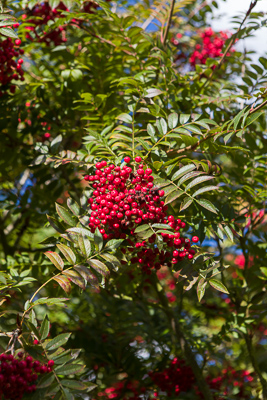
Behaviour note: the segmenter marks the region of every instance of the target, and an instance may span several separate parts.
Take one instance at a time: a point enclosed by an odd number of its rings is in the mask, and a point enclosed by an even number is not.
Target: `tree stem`
[[[172,0],[169,14],[166,27],[164,34],[162,43],[163,45],[164,46],[165,46],[167,39],[171,23],[171,21],[173,13],[175,2],[175,0]]]
[[[260,369],[256,359],[255,356],[254,350],[253,349],[252,340],[251,336],[248,333],[244,335],[244,336],[246,343],[247,348],[250,360],[254,370],[258,377],[260,381],[262,388],[262,400],[267,400],[267,382],[263,376]]]
[[[172,329],[181,345],[183,351],[187,362],[188,362],[191,367],[196,379],[198,386],[202,393],[204,400],[214,400],[213,396],[207,383],[202,374],[201,368],[198,365],[196,361],[195,356],[188,342],[183,333],[175,316],[171,307],[170,306],[158,279],[155,274],[151,276],[151,281],[157,294],[162,307],[170,323],[171,329]]]

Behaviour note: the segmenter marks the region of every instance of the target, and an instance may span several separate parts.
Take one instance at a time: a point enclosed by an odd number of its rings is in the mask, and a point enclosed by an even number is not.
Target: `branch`
[[[206,85],[212,78],[216,70],[220,68],[223,63],[225,59],[227,54],[231,48],[234,43],[237,36],[246,20],[250,14],[252,10],[256,5],[258,0],[253,0],[255,1],[251,1],[249,8],[245,15],[245,16],[238,29],[234,35],[232,35],[230,42],[227,47],[222,56],[219,62],[215,67],[208,78],[206,80],[200,88],[200,90],[204,88]]]
[[[158,279],[156,275],[151,275],[151,281],[158,296],[158,298],[167,317],[170,323],[171,327],[180,343],[185,355],[186,360],[190,365],[195,376],[199,388],[202,392],[204,400],[214,400],[210,389],[207,383],[202,374],[202,372],[196,361],[194,353],[192,349],[180,328],[179,324],[176,319],[172,309],[169,305],[168,301],[165,295]]]
[[[193,150],[193,151],[202,143],[210,139],[218,134],[218,132],[215,132],[211,134],[206,136],[206,137],[199,140],[198,141],[198,142],[193,145],[190,145],[186,147],[176,151],[175,150],[171,150],[167,151],[167,153],[175,151],[178,154],[183,153],[187,151]],[[249,114],[250,115],[254,113],[265,106],[266,104],[267,106],[267,100],[265,100],[265,101],[255,108],[251,108]]]
[[[124,49],[120,49],[120,47],[119,47],[115,44],[109,40],[104,38],[89,30],[82,25],[72,24],[79,28],[83,27],[82,28],[82,29],[92,36],[98,39],[103,42],[108,44],[116,48],[118,48],[123,52],[126,54],[130,55],[134,57],[136,57],[137,54]]]
[[[267,400],[267,382],[263,376],[260,369],[256,359],[254,350],[252,344],[252,340],[251,336],[247,333],[248,334],[244,334],[244,336],[248,352],[250,360],[254,370],[258,377],[260,381],[262,388],[262,398],[263,400]]]
[[[171,21],[173,13],[175,2],[175,0],[172,0],[172,1],[169,14],[166,27],[164,34],[163,40],[162,43],[164,47],[166,43],[166,42],[170,27],[171,23]]]

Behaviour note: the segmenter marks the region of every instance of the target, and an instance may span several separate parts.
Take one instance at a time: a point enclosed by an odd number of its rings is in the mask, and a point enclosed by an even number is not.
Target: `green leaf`
[[[205,289],[207,284],[207,281],[203,278],[202,277],[199,281],[197,288],[197,294],[199,303],[203,297],[205,293]]]
[[[170,226],[167,224],[160,223],[156,223],[152,225],[152,228],[161,229],[170,229]]]
[[[39,389],[47,387],[51,385],[55,379],[55,376],[52,371],[51,373],[46,374],[43,376],[42,377],[38,383],[37,388]]]
[[[179,197],[185,192],[181,190],[175,190],[175,191],[171,193],[166,197],[165,201],[165,205],[170,203]]]
[[[191,188],[199,184],[199,183],[213,179],[214,179],[214,176],[209,176],[205,175],[203,176],[203,175],[196,178],[192,181],[186,186],[185,191],[186,191]]]
[[[77,271],[71,270],[66,270],[62,272],[64,273],[63,274],[67,276],[71,281],[82,289],[85,290],[85,282],[83,278]]]
[[[177,113],[173,113],[168,116],[168,125],[170,129],[174,129],[177,125],[178,121],[178,115]]]
[[[267,277],[267,267],[260,267],[261,272]]]
[[[83,382],[72,380],[63,380],[65,379],[61,380],[61,384],[65,387],[76,390],[81,390],[81,391],[85,390],[87,391],[95,389],[97,386],[96,384],[89,382]]]
[[[67,342],[71,335],[71,333],[63,333],[48,341],[45,345],[45,349],[48,350],[55,350],[63,345]]]
[[[44,253],[50,260],[55,266],[57,268],[62,271],[64,267],[64,263],[62,259],[59,254],[56,253],[51,251],[48,251]]]
[[[94,259],[87,261],[90,266],[95,269],[95,270],[106,278],[109,276],[110,272],[106,266],[106,265],[101,262],[101,261]]]
[[[145,97],[150,98],[152,98],[159,95],[163,93],[161,90],[154,88],[149,88],[151,89],[147,89],[145,95]]]
[[[217,214],[217,210],[215,206],[208,200],[204,199],[196,199],[197,203],[201,205],[201,206],[214,213]]]
[[[49,333],[50,327],[50,323],[48,318],[47,315],[46,315],[42,322],[40,329],[40,333],[41,339],[42,340],[46,339]]]
[[[97,228],[94,234],[94,242],[97,250],[100,251],[102,250],[103,246],[103,237],[98,228]]]
[[[154,127],[150,124],[148,124],[147,127],[147,131],[149,135],[153,138],[155,137],[156,131]]]
[[[72,233],[71,232],[79,234],[88,236],[89,237],[93,238],[94,236],[88,229],[77,227],[74,228],[71,228],[67,229],[67,233],[68,232]]]
[[[258,112],[254,113],[251,115],[247,117],[245,125],[248,126],[250,125],[260,117],[264,112],[262,111],[263,112]]]
[[[192,203],[193,201],[194,200],[190,198],[186,198],[183,202],[180,207],[180,211],[182,211],[189,207]]]
[[[167,128],[167,124],[164,118],[159,118],[161,119],[157,119],[156,124],[157,127],[161,135],[166,135],[168,129]]]
[[[66,364],[68,365],[59,366],[53,369],[58,375],[74,375],[79,373],[83,371],[85,367],[85,365],[77,364]]]
[[[56,203],[56,210],[58,214],[65,223],[71,226],[75,226],[76,224],[75,220],[74,220],[72,215],[69,213],[67,209],[66,209],[62,206]]]
[[[121,264],[119,260],[113,255],[108,253],[105,253],[101,254],[101,257],[105,259],[106,261],[110,262],[117,272],[119,266],[121,266]]]
[[[71,248],[63,244],[57,244],[57,246],[61,252],[62,252],[65,257],[71,264],[75,264],[76,260],[76,257],[74,253]]]
[[[241,119],[247,108],[246,106],[244,109],[239,112],[233,120],[234,126],[234,130],[236,130],[239,123]]]
[[[174,174],[171,179],[173,181],[177,180],[179,178],[189,172],[195,169],[196,167],[196,165],[194,164],[191,164],[187,165],[181,168],[177,171]]]
[[[67,204],[69,208],[72,212],[74,215],[78,217],[80,213],[80,208],[77,202],[71,198],[69,197],[67,200]]]
[[[235,240],[233,240],[234,238],[233,233],[229,226],[225,225],[223,228],[223,229],[225,232],[230,241],[234,242],[233,241]]]
[[[91,244],[89,240],[82,234],[83,235],[79,235],[78,241],[79,247],[81,251],[86,257],[86,258],[90,258],[89,257],[91,253]]]
[[[99,283],[98,280],[94,274],[90,271],[88,267],[81,265],[77,265],[79,266],[75,266],[74,268],[83,278],[93,286],[98,288],[99,287]]]
[[[66,231],[65,230],[61,223],[54,218],[55,217],[51,217],[48,215],[46,215],[49,222],[52,227],[58,232],[62,234]]]
[[[146,224],[142,225],[141,225],[136,228],[134,232],[137,233],[142,232],[150,228],[150,225]]]
[[[113,239],[109,241],[108,241],[105,246],[105,250],[107,251],[110,250],[114,250],[119,247],[120,247],[121,243],[125,240],[123,239]]]
[[[210,285],[217,290],[227,294],[229,293],[227,289],[227,288],[222,284],[223,283],[215,279],[210,279],[209,282]]]
[[[188,122],[190,118],[190,114],[181,114],[180,117],[180,123],[183,124],[187,123]]]
[[[196,191],[192,196],[193,197],[194,197],[205,192],[210,191],[216,190],[220,188],[216,186],[207,186],[202,188],[201,188]]]
[[[53,278],[61,287],[67,294],[69,294],[71,290],[71,285],[67,277],[63,276],[57,276]]]
[[[33,304],[34,305],[44,304],[49,305],[59,304],[63,304],[64,302],[69,300],[68,298],[64,298],[56,297],[58,298],[53,298],[43,297],[45,298],[41,298],[35,301]]]
[[[1,34],[8,37],[13,38],[19,39],[18,38],[18,36],[12,29],[8,28],[0,28],[0,34]]]
[[[132,124],[130,123],[132,123],[132,119],[131,115],[124,113],[121,114],[117,117],[116,118],[126,123]]]

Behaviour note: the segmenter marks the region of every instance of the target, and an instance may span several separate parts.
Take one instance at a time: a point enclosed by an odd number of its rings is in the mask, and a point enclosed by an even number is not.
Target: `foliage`
[[[232,32],[215,32],[207,25],[218,3],[193,0],[128,2],[51,0],[42,2],[6,0],[1,3],[0,46],[8,50],[8,57],[0,53],[1,146],[0,151],[1,206],[0,217],[0,347],[4,356],[0,361],[0,396],[36,399],[116,398],[121,399],[267,399],[266,328],[266,144],[266,80],[267,58],[262,54],[256,63],[253,52],[239,52],[239,43],[266,24],[264,13],[254,12],[255,0],[244,14],[235,17]],[[19,393],[12,394],[9,385],[20,376],[25,383]],[[45,368],[43,377],[33,376],[37,360]],[[3,382],[5,373],[11,383]],[[14,363],[13,376],[8,372]]]

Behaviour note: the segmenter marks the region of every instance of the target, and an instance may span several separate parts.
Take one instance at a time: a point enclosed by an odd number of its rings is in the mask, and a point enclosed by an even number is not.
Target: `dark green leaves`
[[[91,244],[89,240],[89,239],[86,238],[84,234],[80,234],[78,240],[79,247],[81,251],[86,258],[90,258],[89,257],[91,253]]]
[[[194,170],[196,168],[195,164],[191,164],[187,165],[181,168],[173,174],[172,179],[171,177],[172,181],[174,181],[181,177],[187,173]]]
[[[177,125],[178,121],[178,115],[177,113],[173,113],[168,116],[168,125],[170,129],[174,129]]]
[[[63,270],[64,266],[64,263],[62,259],[59,254],[56,253],[51,251],[47,251],[49,252],[44,253],[56,267],[57,268],[60,270]]]
[[[207,283],[207,281],[203,278],[202,277],[199,281],[197,288],[197,294],[199,302],[200,302],[203,297],[204,296]]]
[[[76,225],[75,219],[73,218],[72,214],[68,213],[70,212],[62,206],[58,204],[56,204],[56,209],[58,214],[61,218],[67,225],[74,226]]]
[[[227,294],[229,293],[227,289],[227,288],[222,284],[223,283],[215,279],[210,279],[209,282],[210,285],[217,290]]]
[[[149,88],[151,89],[147,89],[145,95],[146,98],[152,98],[157,96],[163,93],[161,90],[154,88]]]
[[[46,339],[49,333],[50,327],[50,323],[47,316],[45,316],[44,320],[42,322],[40,329],[40,336],[41,340],[42,340]]]
[[[104,276],[106,279],[109,276],[110,272],[106,266],[105,264],[100,261],[96,259],[90,259],[92,260],[88,260],[88,264],[100,274]]]
[[[167,124],[164,118],[161,118],[156,121],[156,125],[161,135],[166,135],[168,129]]]
[[[71,248],[63,244],[57,244],[57,246],[59,249],[63,254],[67,260],[68,261],[72,264],[75,264],[76,260],[76,257],[74,253]]]
[[[45,346],[46,350],[55,350],[65,344],[68,340],[71,334],[72,333],[63,333],[65,334],[61,334],[52,339],[47,342]]]

